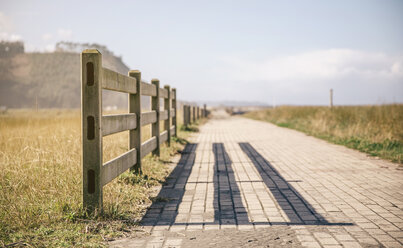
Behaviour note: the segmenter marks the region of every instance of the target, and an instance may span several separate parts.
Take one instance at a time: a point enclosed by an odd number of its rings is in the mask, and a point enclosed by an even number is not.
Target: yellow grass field
[[[13,110],[0,115],[0,247],[15,242],[19,245],[25,244],[29,246],[40,247],[75,247],[102,246],[103,241],[120,235],[125,229],[130,228],[151,202],[156,186],[161,184],[170,171],[167,161],[182,148],[185,141],[181,139],[173,139],[169,148],[164,146],[161,151],[161,158],[148,156],[143,160],[143,176],[134,175],[128,172],[123,174],[104,187],[104,214],[100,216],[87,216],[82,209],[81,192],[82,188],[81,167],[81,127],[79,110],[41,110],[37,112],[30,110]],[[109,160],[127,151],[128,137],[127,132],[104,137],[104,161]],[[179,137],[186,137],[190,133],[179,130]]]
[[[373,156],[378,156],[399,163],[403,163],[403,104],[395,104],[391,105],[363,106],[337,106],[330,109],[329,107],[307,106],[282,106],[272,109],[268,109],[247,113],[245,116],[253,119],[271,122],[280,126],[295,129],[326,140],[365,152]]]

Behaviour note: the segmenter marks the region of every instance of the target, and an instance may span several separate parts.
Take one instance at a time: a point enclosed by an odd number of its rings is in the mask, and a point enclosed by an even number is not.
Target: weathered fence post
[[[200,119],[200,109],[198,105],[197,110],[197,119]]]
[[[189,108],[188,112],[189,110],[189,124],[192,124],[193,122],[192,110],[192,106],[189,105],[188,108]]]
[[[204,117],[208,117],[207,116],[206,104],[205,103],[203,107],[204,111]]]
[[[187,105],[183,105],[183,114],[184,126],[187,126],[188,125],[187,120]]]
[[[184,113],[184,125],[187,126],[191,123],[189,123],[189,118],[188,107],[189,107],[188,105],[184,105],[183,107]]]
[[[189,105],[185,105],[186,117],[186,125],[189,125],[190,123],[190,116],[189,109]]]
[[[187,120],[187,124],[190,125],[190,106],[188,105],[186,105],[186,112]]]
[[[189,126],[190,124],[190,106],[188,105],[186,105],[186,119],[187,117],[186,122]]]
[[[83,195],[83,206],[87,211],[92,213],[96,209],[102,210],[102,186],[101,177],[103,161],[102,160],[102,136],[101,129],[102,107],[102,54],[98,51],[94,49],[89,49],[82,52],[81,57],[82,111],[82,139]]]
[[[167,130],[168,134],[168,138],[167,143],[169,147],[170,145],[171,136],[170,125],[170,116],[171,102],[171,98],[170,87],[169,85],[165,85],[164,87],[168,92],[168,98],[165,99],[164,105],[165,111],[166,109],[168,113],[167,114],[168,118],[164,121],[165,130]]]
[[[141,126],[141,72],[137,70],[131,70],[128,75],[136,79],[136,94],[129,94],[129,113],[136,113],[136,118],[137,124],[136,129],[129,131],[129,149],[135,148],[137,153],[137,161],[136,165],[131,168],[130,170],[140,174],[142,173],[141,162],[142,157],[141,154],[141,140],[142,136],[141,131],[142,127]]]
[[[192,118],[193,116],[192,120],[193,118],[193,124],[196,120],[196,112],[195,114],[196,110],[194,105],[192,108]]]
[[[191,116],[190,105],[187,105],[187,124],[190,125],[191,123]]]
[[[194,123],[192,122],[193,118],[192,113],[192,106],[189,105],[188,107],[189,115],[189,124],[190,124]]]
[[[176,88],[174,88],[172,89],[173,97],[172,103],[174,110],[174,117],[172,119],[172,125],[176,126],[175,127],[174,131],[175,129],[174,137],[177,137],[177,99]]]
[[[333,108],[333,89],[330,89],[330,108]]]
[[[151,153],[158,156],[160,156],[160,96],[160,92],[159,87],[160,83],[158,79],[152,79],[151,82],[156,88],[156,96],[151,97],[152,103],[152,110],[156,111],[156,122],[152,124],[152,137],[156,137],[157,142],[157,146],[155,150]]]

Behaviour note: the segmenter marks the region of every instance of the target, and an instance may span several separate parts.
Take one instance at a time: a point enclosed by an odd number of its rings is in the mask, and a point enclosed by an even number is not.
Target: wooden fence
[[[88,212],[92,212],[96,209],[102,210],[102,190],[104,186],[128,169],[141,174],[141,159],[151,152],[159,157],[160,151],[160,144],[166,142],[170,145],[171,136],[177,136],[177,116],[176,89],[171,89],[168,85],[161,89],[159,80],[153,79],[150,84],[141,80],[141,72],[136,70],[130,71],[128,77],[111,70],[102,67],[102,56],[99,51],[91,49],[83,51],[81,55],[82,99],[82,155],[83,177],[83,206]],[[102,147],[102,136],[129,130],[129,151],[103,164]],[[112,90],[129,94],[129,114],[102,115],[102,89]],[[141,113],[141,96],[150,96],[152,111]],[[152,124],[152,138],[142,143],[142,126]],[[164,110],[160,112],[160,98],[164,98]],[[164,123],[164,131],[160,133],[160,123],[163,119]]]
[[[206,109],[206,105],[204,104],[203,108],[198,107],[200,106],[184,105],[183,108],[183,124],[186,126],[190,125],[192,123],[201,118],[204,118],[208,116],[208,110]]]

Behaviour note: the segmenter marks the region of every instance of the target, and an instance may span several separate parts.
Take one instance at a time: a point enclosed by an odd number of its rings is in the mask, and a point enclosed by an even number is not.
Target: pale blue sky
[[[13,39],[20,37],[26,44],[27,50],[51,50],[57,41],[94,42],[105,45],[117,55],[122,55],[124,61],[131,69],[141,69],[144,79],[159,78],[162,84],[170,84],[177,88],[180,99],[203,101],[225,100],[258,101],[270,104],[328,104],[329,89],[334,87],[336,104],[370,104],[394,102],[403,102],[403,0],[354,1],[149,1],[0,1],[0,38]]]

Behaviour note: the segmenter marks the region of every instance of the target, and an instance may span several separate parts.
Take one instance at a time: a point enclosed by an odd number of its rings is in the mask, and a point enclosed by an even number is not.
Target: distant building
[[[24,53],[24,43],[20,41],[13,42],[5,41],[0,41],[0,57],[9,57],[22,53]]]

